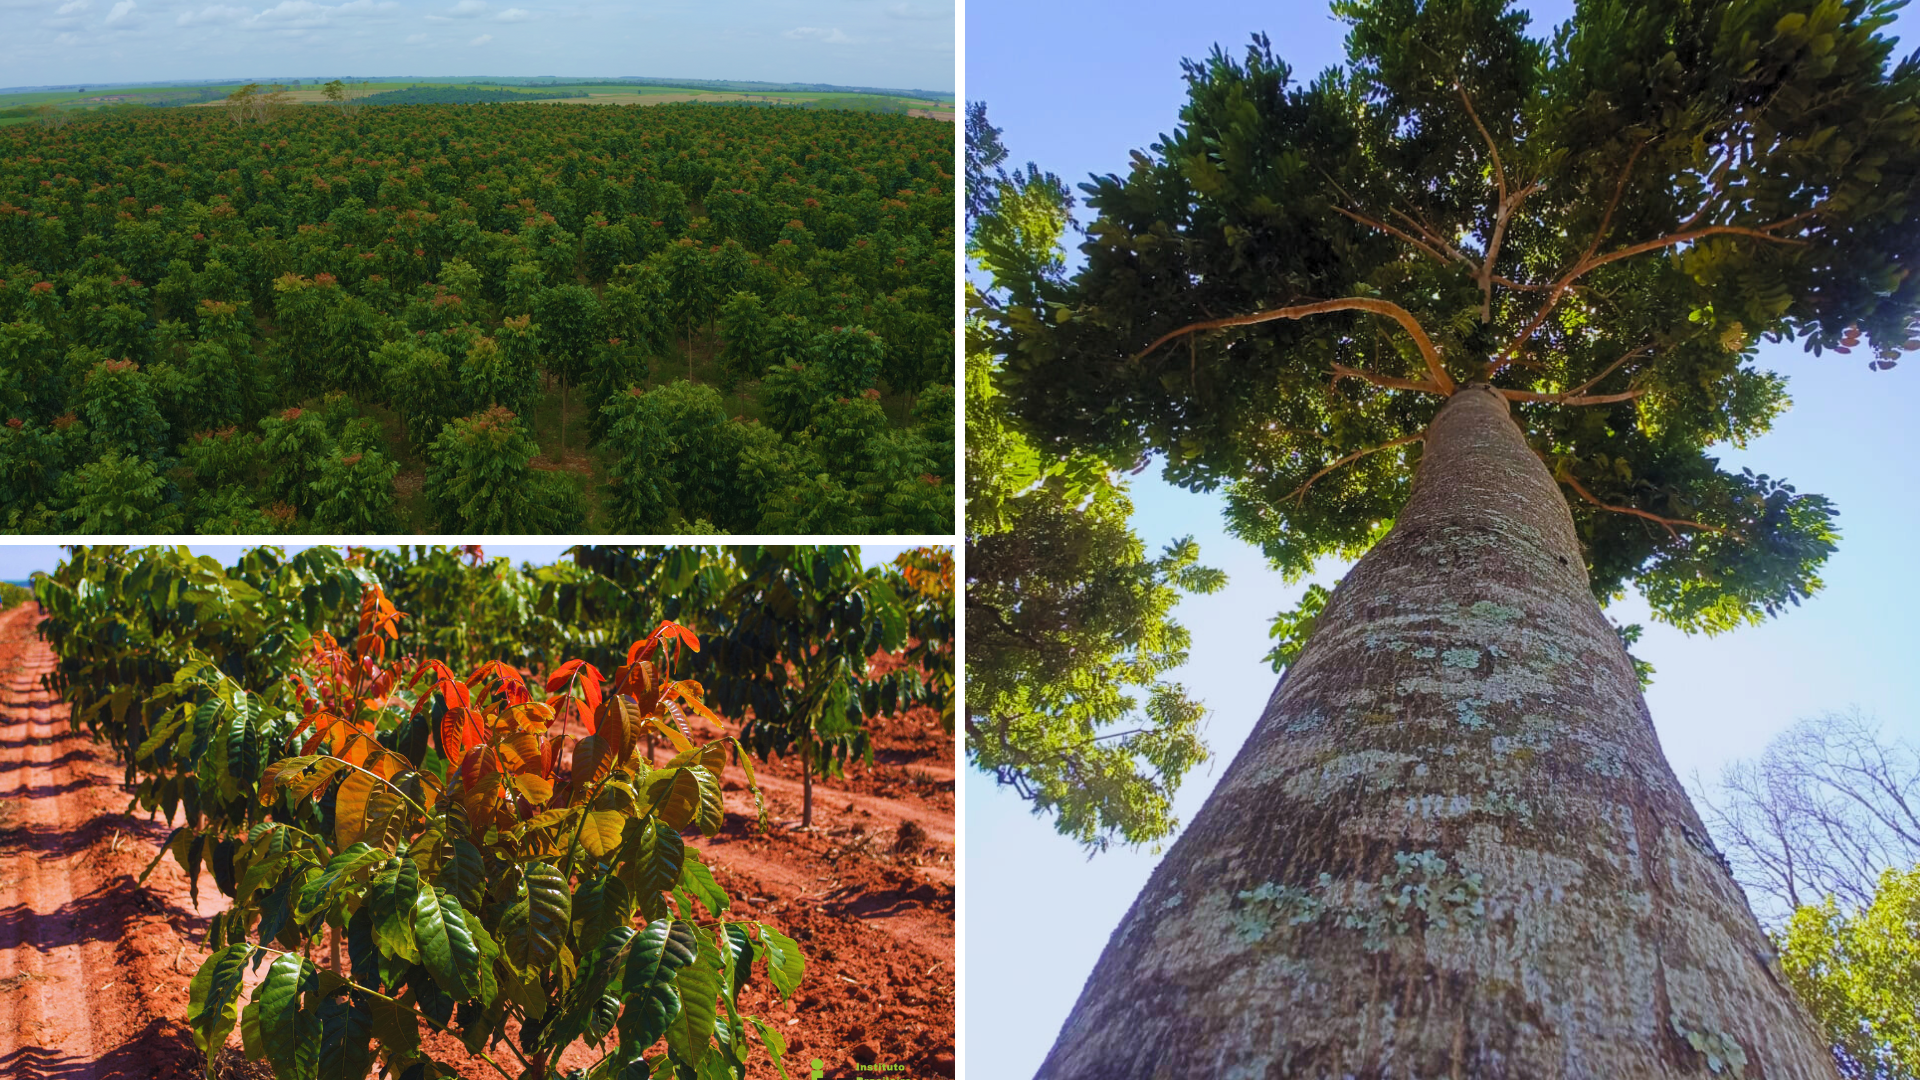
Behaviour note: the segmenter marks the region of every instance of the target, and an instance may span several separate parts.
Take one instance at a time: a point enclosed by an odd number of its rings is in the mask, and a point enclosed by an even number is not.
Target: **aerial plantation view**
[[[249,549],[230,564],[180,548],[75,547],[0,599],[0,905],[0,1072],[22,1076],[263,1077],[310,1080],[451,1076],[513,1080],[852,1075],[864,1065],[915,1076],[953,1076],[953,566],[950,548],[576,548],[548,566],[487,557],[479,548],[340,549]]]
[[[250,83],[203,107],[65,108],[0,128],[0,530],[21,533],[552,532],[951,533],[953,500],[953,124],[907,109],[937,99],[726,93],[729,103],[595,104],[593,97],[520,103],[493,98],[591,91],[517,86],[372,89],[333,80],[298,90]]]
[[[1920,53],[1900,3],[1808,2],[1516,4],[1470,0],[1353,0],[1328,6],[1197,3],[1177,48],[1097,30],[1046,70],[1022,49],[1063,29],[1049,6],[982,0],[968,19],[1022,30],[970,40],[968,125],[966,750],[979,775],[968,795],[968,880],[968,1030],[993,1030],[985,1073],[1051,1080],[1246,1077],[1910,1077],[1920,1073],[1915,800],[1910,471],[1911,415],[1920,326]],[[1770,701],[1818,693],[1894,706],[1885,736],[1861,718],[1792,724]],[[1709,742],[1765,750],[1719,791],[1676,767],[1732,758]],[[1773,641],[1771,663],[1715,663],[1750,640]],[[1073,919],[1034,918],[1034,896],[1065,896]],[[1886,643],[1875,664],[1828,663]],[[1832,620],[1831,604],[1874,617]]]

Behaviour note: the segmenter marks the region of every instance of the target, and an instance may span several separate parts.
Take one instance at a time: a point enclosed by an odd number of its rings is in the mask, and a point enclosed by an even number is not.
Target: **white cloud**
[[[421,33],[417,33],[407,37],[404,41],[404,44],[413,45],[425,43],[428,39],[428,35]]]
[[[831,44],[853,44],[856,40],[844,34],[839,28],[798,27],[784,32],[782,36],[794,40],[813,40]]]
[[[486,44],[492,40],[492,35],[488,34],[482,34],[472,39],[468,44],[471,46],[481,46]]]
[[[476,18],[484,14],[489,6],[486,0],[461,0],[441,14],[430,14],[425,17],[430,21],[441,22],[462,19]]]
[[[936,20],[949,19],[953,16],[951,10],[942,10],[937,8],[919,7],[904,0],[888,5],[886,12],[890,18],[909,20]]]
[[[177,25],[188,26],[200,23],[238,21],[252,17],[253,13],[250,8],[227,5],[215,4],[206,7],[197,12],[184,11],[176,18]]]
[[[136,0],[120,0],[114,6],[104,21],[108,26],[120,21],[133,11],[136,6]]]
[[[518,8],[510,8],[500,13],[496,18],[499,22],[519,22],[526,21],[532,18],[531,13],[524,9]]]
[[[57,9],[55,15],[62,16],[87,10],[91,7],[91,0],[69,0]]]

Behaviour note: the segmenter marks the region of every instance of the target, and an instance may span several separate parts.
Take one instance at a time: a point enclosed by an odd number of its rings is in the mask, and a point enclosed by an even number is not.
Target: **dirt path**
[[[39,685],[54,658],[32,631],[39,614],[31,605],[0,614],[0,1077],[28,1080],[196,1080],[205,1066],[184,1025],[190,980],[207,953],[199,944],[212,914],[225,905],[209,874],[202,874],[197,911],[178,865],[165,860],[142,887],[135,880],[168,835],[165,823],[129,814],[122,773],[106,750],[68,729],[67,708]],[[816,781],[816,829],[802,832],[785,826],[799,817],[799,781],[789,762],[773,761],[760,770],[774,827],[761,834],[744,788],[730,782],[724,831],[698,843],[736,904],[730,917],[760,919],[800,940],[809,960],[795,1003],[770,1002],[764,990],[749,991],[741,1005],[779,1027],[791,1042],[789,1076],[806,1077],[811,1058],[822,1058],[825,1076],[854,1076],[856,1064],[897,1064],[908,1077],[952,1076],[954,1008],[952,741],[925,717],[896,720],[876,735],[876,767],[854,766],[846,780]],[[441,1037],[428,1040],[463,1077],[498,1077]],[[234,1048],[220,1062],[222,1079],[265,1078],[265,1068],[239,1060]],[[925,833],[919,843],[895,850],[903,821]],[[777,1076],[761,1055],[750,1076]]]
[[[118,774],[84,735],[68,731],[67,709],[39,685],[54,658],[32,632],[39,613],[31,605],[0,614],[0,1075],[47,1080],[187,1080],[200,1074],[199,1057],[184,1026],[188,983],[203,953],[188,942],[204,932],[212,882],[203,878],[202,913],[194,912],[179,868],[163,865],[143,888],[134,880],[165,836],[165,826],[127,815]]]

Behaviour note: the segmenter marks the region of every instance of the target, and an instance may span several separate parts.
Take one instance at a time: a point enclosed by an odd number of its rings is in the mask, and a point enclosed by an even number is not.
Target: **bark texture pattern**
[[[1565,500],[1494,392],[1469,386],[1450,399],[1433,422],[1411,498],[1389,535],[1351,570],[1208,803],[1161,863],[1109,943],[1039,1074],[1040,1080],[1323,1077],[1631,1078],[1736,1076],[1777,1080],[1836,1077],[1830,1057],[1782,978],[1771,947],[1664,757],[1624,648],[1592,597]]]

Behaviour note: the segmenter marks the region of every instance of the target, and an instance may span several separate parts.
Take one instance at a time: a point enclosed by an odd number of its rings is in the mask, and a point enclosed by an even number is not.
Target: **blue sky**
[[[278,79],[382,76],[629,76],[807,82],[951,92],[955,84],[954,0],[647,0],[644,4],[595,0],[343,0],[0,0],[0,85],[13,86],[243,78]]]
[[[1651,621],[1637,597],[1610,610],[1615,619],[1648,625],[1636,653],[1659,669],[1647,698],[1670,763],[1684,780],[1696,771],[1711,779],[1725,760],[1755,754],[1772,735],[1801,717],[1857,705],[1892,732],[1920,740],[1920,680],[1913,679],[1920,566],[1912,556],[1912,537],[1920,533],[1920,438],[1912,418],[1920,392],[1920,370],[1872,373],[1857,356],[1813,358],[1790,345],[1762,351],[1762,362],[1788,376],[1795,404],[1770,433],[1722,461],[1779,476],[1836,500],[1843,540],[1823,575],[1827,590],[1777,621],[1714,638],[1688,637]],[[1177,9],[1129,0],[1100,6],[977,0],[968,5],[967,98],[984,101],[1016,164],[1032,160],[1077,185],[1090,173],[1126,172],[1128,150],[1145,147],[1174,125],[1183,95],[1179,59],[1204,56],[1216,41],[1235,53],[1260,29],[1303,78],[1339,60],[1343,33],[1321,4],[1190,0]],[[1090,860],[989,777],[969,770],[966,777],[966,1060],[969,1075],[1011,1079],[1033,1075],[1111,933],[1158,859],[1153,853],[1117,850]],[[1207,564],[1229,571],[1229,590],[1183,603],[1176,616],[1194,633],[1193,663],[1173,675],[1211,707],[1207,733],[1216,761],[1191,775],[1177,802],[1180,819],[1190,821],[1249,732],[1276,681],[1263,662],[1270,616],[1295,604],[1306,583],[1285,585],[1250,546],[1225,536],[1217,498],[1181,492],[1149,474],[1135,480],[1136,528],[1153,545],[1193,532]],[[1533,5],[1536,35],[1569,15],[1572,4]],[[1329,584],[1343,569],[1334,565],[1316,579]],[[1894,33],[1917,18],[1905,12]]]

